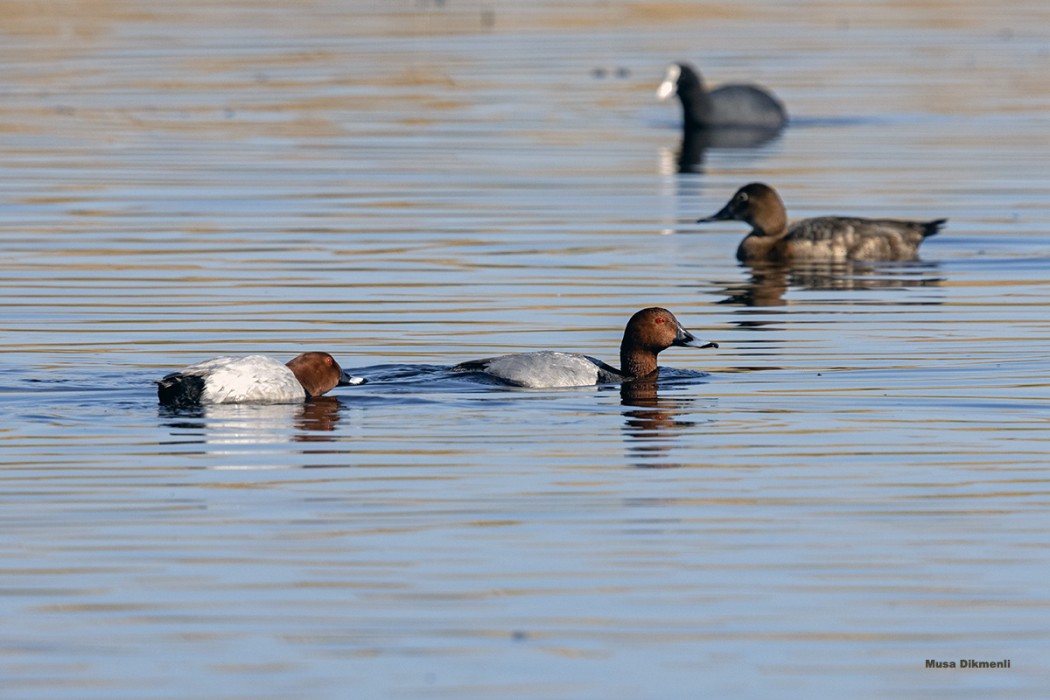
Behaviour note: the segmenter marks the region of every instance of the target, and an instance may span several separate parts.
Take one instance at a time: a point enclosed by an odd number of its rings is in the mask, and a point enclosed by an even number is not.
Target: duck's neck
[[[706,125],[709,119],[710,103],[710,99],[701,85],[687,95],[680,95],[683,109],[683,122],[686,127],[701,127]]]
[[[621,373],[625,376],[631,378],[635,378],[647,376],[657,371],[657,356],[652,351],[637,348],[633,349],[621,347],[620,357],[621,367]]]
[[[754,230],[745,237],[738,247],[737,254],[738,261],[743,262],[763,261],[768,262],[784,262],[786,253],[785,247],[782,243],[784,234],[777,236],[770,236]]]
[[[785,239],[789,232],[788,220],[785,207],[775,192],[770,191],[764,200],[747,212],[744,221],[752,226],[752,230],[741,243],[736,253],[739,261],[758,260],[772,261],[784,257],[786,245]]]
[[[788,231],[788,222],[786,212],[782,207],[776,210],[763,211],[760,217],[754,217],[747,222],[752,225],[753,229],[751,235],[778,239],[784,237]]]

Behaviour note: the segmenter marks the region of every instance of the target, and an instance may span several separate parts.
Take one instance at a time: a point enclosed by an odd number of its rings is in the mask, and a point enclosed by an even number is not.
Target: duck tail
[[[947,223],[948,219],[942,218],[923,223],[923,238],[930,237],[939,233],[943,226]]]
[[[163,405],[174,408],[194,407],[200,404],[205,382],[203,377],[178,373],[172,373],[156,381],[158,392],[158,401]]]

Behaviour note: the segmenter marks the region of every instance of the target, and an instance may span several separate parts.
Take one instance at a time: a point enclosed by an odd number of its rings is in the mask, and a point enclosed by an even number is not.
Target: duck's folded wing
[[[600,382],[600,368],[589,358],[578,354],[547,351],[507,355],[466,362],[456,366],[452,369],[463,371],[480,371],[514,385],[532,388],[549,388],[593,385]]]
[[[848,217],[818,217],[804,220],[792,225],[785,242],[790,245],[792,257],[799,259],[878,261],[909,260],[914,258],[923,239],[939,230],[944,221],[923,222],[888,219],[871,219]]]

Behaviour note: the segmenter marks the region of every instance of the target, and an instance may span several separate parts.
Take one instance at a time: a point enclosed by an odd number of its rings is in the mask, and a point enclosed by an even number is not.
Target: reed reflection
[[[692,404],[694,399],[686,397],[660,397],[657,379],[640,379],[621,385],[621,404],[624,408],[623,414],[625,419],[623,427],[627,455],[637,468],[668,468],[684,466],[670,457],[677,442],[678,432],[695,426],[694,422],[681,420],[676,416]]]
[[[783,306],[791,303],[784,297],[791,288],[809,291],[844,291],[881,290],[939,286],[944,279],[936,263],[916,262],[888,264],[843,262],[835,263],[808,262],[789,264],[763,263],[744,267],[750,270],[750,278],[745,282],[726,286],[725,292],[728,296],[717,303],[750,307],[761,306]],[[942,302],[927,298],[918,303],[934,305]],[[900,303],[900,299],[893,299],[891,303]]]

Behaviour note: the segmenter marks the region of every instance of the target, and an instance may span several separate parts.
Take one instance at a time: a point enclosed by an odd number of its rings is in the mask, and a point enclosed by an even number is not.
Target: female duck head
[[[773,188],[761,183],[751,183],[740,188],[723,208],[711,216],[699,219],[696,223],[703,223],[726,220],[736,220],[749,223],[757,234],[775,236],[785,233],[787,229],[787,218],[786,209],[779,195]]]

